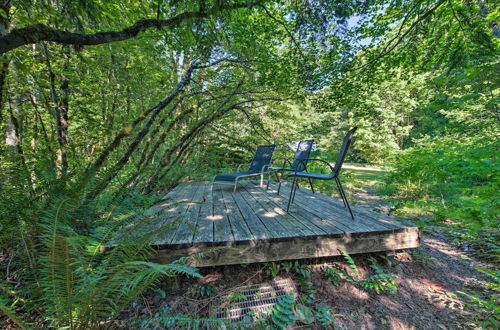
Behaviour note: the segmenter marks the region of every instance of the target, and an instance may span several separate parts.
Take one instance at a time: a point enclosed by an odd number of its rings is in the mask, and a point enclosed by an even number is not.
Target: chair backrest
[[[268,165],[269,165],[272,159],[273,154],[275,147],[274,143],[273,145],[262,145],[258,146],[248,171],[251,172],[261,172],[263,166]]]
[[[344,161],[350,145],[351,145],[352,139],[354,134],[357,129],[357,127],[355,127],[348,131],[348,132],[344,138],[343,142],[338,154],[333,171],[332,175],[335,177],[340,173],[341,168]]]
[[[291,167],[293,169],[297,171],[304,171],[307,163],[307,161],[303,161],[308,158],[311,151],[313,144],[313,140],[305,140],[299,142],[294,157]]]

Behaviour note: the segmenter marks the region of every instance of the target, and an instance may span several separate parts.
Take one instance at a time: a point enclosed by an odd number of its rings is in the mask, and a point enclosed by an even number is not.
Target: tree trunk
[[[0,111],[0,123],[2,123],[4,118],[4,108],[6,98],[5,93],[6,95],[5,85],[6,87],[6,80],[10,61],[6,55],[2,55],[0,58]],[[7,16],[0,15],[0,36],[4,36],[7,32],[8,27],[9,23],[10,0],[0,0],[0,8]]]
[[[57,177],[61,178],[66,174],[68,166],[67,155],[67,148],[68,138],[67,134],[68,126],[68,104],[69,84],[64,77],[60,87],[63,94],[60,102],[56,88],[56,77],[51,64],[50,54],[46,45],[43,44],[44,53],[49,74],[50,87],[56,125],[58,148],[56,155],[56,166],[58,170]]]
[[[149,119],[142,128],[136,135],[134,139],[130,144],[125,152],[110,170],[105,177],[85,198],[84,204],[87,204],[93,200],[104,190],[115,177],[127,162],[132,154],[149,131],[160,112],[174,100],[190,82],[192,73],[195,68],[191,65],[186,72],[171,94],[154,107],[152,107],[153,111]]]

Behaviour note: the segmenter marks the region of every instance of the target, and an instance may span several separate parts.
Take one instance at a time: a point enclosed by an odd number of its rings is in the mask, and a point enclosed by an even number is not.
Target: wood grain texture
[[[420,241],[418,228],[414,227],[410,230],[394,233],[370,233],[354,239],[348,236],[338,237],[323,236],[311,237],[296,237],[285,240],[273,240],[251,241],[244,244],[232,244],[232,249],[224,249],[203,259],[196,259],[191,262],[192,266],[199,267],[276,261],[333,256],[339,255],[338,248],[351,254],[386,251],[414,248],[419,247]],[[158,250],[153,260],[162,263],[168,263],[183,256],[208,250],[208,246],[194,246],[180,249],[166,249]]]
[[[218,185],[212,188],[209,182],[194,182],[181,184],[166,195],[164,199],[151,210],[155,215],[146,223],[149,227],[140,229],[137,235],[169,225],[151,244],[157,251],[154,260],[164,263],[170,262],[180,257],[209,250],[215,247],[232,247],[226,249],[222,249],[204,259],[193,261],[193,266],[206,266],[274,261],[339,255],[338,248],[351,254],[398,250],[418,247],[420,243],[420,234],[417,227],[357,206],[352,207],[356,220],[352,220],[347,210],[340,201],[301,187],[298,191],[289,212],[285,212],[290,192],[290,183],[284,183],[278,196],[276,183],[272,182],[268,190],[249,180],[242,182],[234,193],[233,187]]]

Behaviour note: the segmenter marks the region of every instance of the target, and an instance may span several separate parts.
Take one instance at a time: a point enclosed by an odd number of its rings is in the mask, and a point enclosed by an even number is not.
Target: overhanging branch
[[[145,19],[137,21],[135,24],[120,31],[99,32],[90,34],[79,33],[56,29],[42,24],[33,25],[13,30],[9,33],[0,37],[0,54],[8,52],[24,45],[37,43],[41,41],[49,41],[58,43],[82,46],[89,45],[97,45],[130,39],[135,37],[140,33],[148,29],[155,28],[170,28],[176,26],[185,21],[191,19],[204,19],[215,15],[221,12],[244,8],[252,8],[264,0],[252,0],[252,1],[228,5],[229,4],[223,4],[205,11],[194,11],[182,13],[168,19]]]
[[[395,37],[388,41],[388,42],[380,53],[374,58],[357,67],[350,69],[346,71],[355,71],[364,68],[373,64],[379,60],[393,51],[418,25],[420,23],[429,17],[435,11],[448,0],[439,0],[434,6],[420,16],[409,26],[407,30],[403,34],[402,31],[403,27],[408,20],[410,14],[414,9],[414,8],[406,15]]]

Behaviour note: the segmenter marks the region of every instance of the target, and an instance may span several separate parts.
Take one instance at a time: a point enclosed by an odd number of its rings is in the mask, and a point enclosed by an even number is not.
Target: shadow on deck
[[[167,263],[186,255],[205,251],[213,247],[229,246],[233,248],[219,250],[205,258],[193,261],[193,266],[210,266],[321,257],[339,255],[338,248],[350,254],[397,250],[418,247],[420,242],[420,235],[417,227],[403,223],[384,215],[355,206],[352,208],[355,217],[353,221],[341,202],[332,198],[301,187],[298,191],[289,213],[285,212],[290,190],[289,182],[283,185],[279,195],[277,195],[276,184],[272,183],[268,191],[251,181],[244,181],[233,194],[232,187],[224,185],[214,185],[213,191],[209,182],[182,183],[166,195],[164,201],[155,207],[160,211],[158,217],[154,219],[155,227],[169,225],[169,229],[157,236],[154,243],[157,253],[154,259],[158,262]]]

